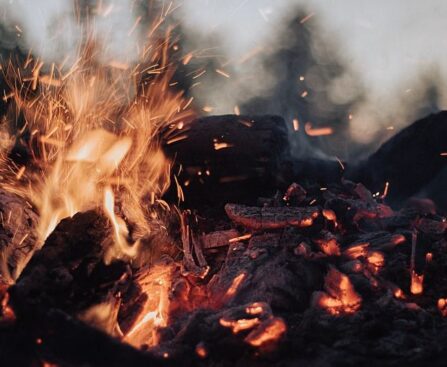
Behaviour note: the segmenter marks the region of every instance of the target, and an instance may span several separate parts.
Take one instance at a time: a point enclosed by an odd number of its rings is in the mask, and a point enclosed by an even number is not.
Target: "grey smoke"
[[[334,124],[341,127],[342,140],[325,142],[324,138],[317,144],[324,153],[338,155],[342,158],[358,157],[358,151],[368,152],[396,131],[422,115],[447,106],[447,88],[443,82],[447,73],[447,48],[445,43],[447,4],[444,0],[396,0],[374,2],[367,0],[184,0],[175,3],[182,6],[175,12],[185,34],[183,44],[186,50],[192,50],[196,56],[188,70],[194,75],[192,68],[206,67],[208,73],[189,84],[197,83],[189,92],[194,96],[197,107],[213,107],[211,114],[232,113],[237,105],[241,109],[250,105],[255,97],[272,98],[269,105],[272,111],[283,115],[290,123],[296,112],[316,125]],[[104,47],[102,56],[104,61],[135,62],[137,52],[148,36],[142,26],[159,13],[142,0],[78,0],[76,8],[74,0],[0,0],[0,47],[6,51],[18,46],[26,53],[28,49],[48,62],[59,62],[68,55],[74,57],[85,35],[77,20],[79,7],[97,8],[100,3],[100,11],[89,11],[89,19],[97,37]],[[284,43],[285,26],[295,15],[298,8],[310,16],[305,24],[312,32],[312,40],[308,45],[316,68],[307,70],[306,82],[315,90],[324,88],[318,101],[314,100],[309,111],[299,112],[300,106],[293,108],[286,104],[282,107],[272,102],[279,97],[271,94],[278,82],[278,72],[269,62],[281,49],[286,50],[295,45]],[[330,76],[321,74],[322,70],[334,70],[338,68],[343,71]],[[170,2],[160,0],[155,2],[157,8],[168,7]],[[218,68],[229,74],[230,78],[215,73]],[[345,121],[347,112],[352,115],[352,121]],[[131,31],[140,16],[141,21],[138,27]],[[331,109],[338,104],[340,109]]]

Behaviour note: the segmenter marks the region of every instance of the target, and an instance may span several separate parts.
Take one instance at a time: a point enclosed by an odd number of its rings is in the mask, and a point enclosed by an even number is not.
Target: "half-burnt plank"
[[[284,228],[289,226],[296,227],[307,227],[311,226],[319,215],[319,207],[308,207],[304,208],[298,207],[252,207],[243,205],[231,204],[226,204],[225,209],[228,216],[235,224],[240,225],[253,230],[263,230]]]

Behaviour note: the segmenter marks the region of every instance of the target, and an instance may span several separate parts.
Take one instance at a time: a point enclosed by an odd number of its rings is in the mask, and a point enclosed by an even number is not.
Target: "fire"
[[[37,207],[39,214],[38,233],[41,246],[62,219],[72,216],[78,212],[103,207],[113,225],[115,233],[115,250],[108,252],[108,261],[123,255],[136,256],[138,247],[130,244],[137,242],[138,238],[150,232],[151,201],[147,198],[158,198],[170,185],[170,163],[161,149],[161,138],[168,140],[177,138],[180,130],[176,127],[187,124],[193,115],[181,93],[171,86],[174,70],[168,59],[168,51],[172,44],[170,30],[161,35],[150,31],[149,44],[141,48],[141,61],[135,65],[126,64],[124,68],[114,60],[104,63],[99,60],[101,44],[88,37],[80,51],[77,59],[70,65],[65,61],[62,65],[48,64],[43,60],[29,56],[23,65],[18,65],[12,61],[1,67],[11,91],[12,107],[7,116],[7,121],[11,126],[10,131],[16,131],[16,120],[23,115],[24,125],[15,138],[25,144],[31,157],[28,165],[15,169],[5,168],[14,174],[5,175],[4,188],[24,196]],[[128,238],[127,223],[137,230],[132,231],[132,239]],[[119,215],[114,212],[117,204]]]
[[[73,60],[67,57],[61,64],[51,63],[29,55],[22,65],[11,60],[0,68],[11,92],[6,98],[12,103],[5,120],[12,136],[1,136],[0,166],[2,178],[2,187],[23,196],[37,208],[39,214],[38,233],[41,247],[60,221],[79,212],[92,209],[103,210],[112,225],[113,243],[106,247],[104,262],[109,263],[118,258],[136,258],[141,250],[139,239],[152,233],[153,219],[157,214],[151,206],[169,188],[171,163],[161,149],[161,140],[172,141],[184,138],[183,128],[192,118],[191,99],[187,101],[173,82],[174,68],[167,57],[174,42],[169,27],[160,26],[169,12],[157,19],[147,34],[147,45],[140,45],[140,59],[133,64],[123,60],[102,60],[103,45],[88,32],[88,24],[77,57]],[[172,272],[174,265],[154,265],[150,270],[141,271],[137,281],[145,297],[141,312],[130,329],[122,335],[114,317],[115,332],[107,331],[135,346],[158,344],[157,328],[167,326]],[[18,167],[8,163],[7,156],[16,141],[26,148],[30,158],[26,165]],[[115,302],[100,305],[84,316],[108,320],[113,313]],[[142,26],[139,18],[129,31],[129,35]],[[3,314],[9,312],[8,305],[3,304]],[[117,295],[116,305],[122,300]]]
[[[148,271],[141,273],[138,279],[138,283],[141,287],[143,292],[147,295],[147,298],[142,306],[143,309],[133,326],[124,336],[124,340],[130,344],[137,347],[144,345],[154,346],[158,344],[159,340],[157,329],[168,325],[169,304],[170,305],[169,299],[172,277],[175,265],[173,264],[156,265]]]
[[[111,247],[105,256],[105,262],[110,263],[112,259],[119,258],[123,255],[133,258],[138,254],[139,244],[138,240],[136,244],[130,244],[127,239],[129,234],[126,224],[123,219],[115,215],[114,210],[114,194],[110,188],[106,188],[104,191],[104,208],[107,215],[111,222],[114,229],[114,240],[115,246]]]

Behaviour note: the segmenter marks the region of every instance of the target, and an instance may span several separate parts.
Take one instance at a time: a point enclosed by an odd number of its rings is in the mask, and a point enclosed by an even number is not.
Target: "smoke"
[[[48,64],[55,62],[60,63],[66,58],[74,61],[86,37],[87,27],[101,46],[100,61],[105,63],[132,64],[148,39],[147,26],[170,7],[176,8],[180,50],[173,54],[179,61],[180,71],[177,75],[180,87],[185,87],[194,100],[195,106],[205,114],[220,114],[237,112],[276,113],[283,116],[291,126],[293,118],[301,122],[299,134],[292,134],[297,154],[325,154],[351,160],[372,152],[378,145],[397,131],[419,117],[447,106],[447,88],[444,83],[447,73],[447,49],[444,38],[447,26],[442,15],[447,9],[445,0],[430,0],[430,6],[417,0],[396,0],[380,4],[365,0],[259,0],[251,2],[247,0],[200,0],[175,2],[136,0],[0,0],[0,48],[2,53],[19,48],[25,55],[29,50]],[[315,126],[331,126],[335,132],[331,136],[307,138],[302,129],[306,121]]]
[[[81,0],[77,1],[67,0],[0,0],[0,20],[5,31],[1,34],[0,45],[3,50],[13,49],[17,46],[26,53],[30,52],[35,56],[39,57],[46,63],[74,62],[79,55],[79,50],[89,36],[101,45],[99,61],[106,62],[128,63],[133,62],[137,59],[139,48],[142,43],[142,35],[138,27],[138,16],[135,10],[135,2],[130,0],[105,0],[89,1]]]
[[[365,0],[315,1],[295,0],[226,1],[199,0],[185,3],[182,21],[188,31],[200,35],[190,39],[203,43],[203,34],[220,40],[219,44],[204,43],[220,56],[214,60],[232,77],[226,80],[215,75],[210,84],[204,80],[195,90],[194,96],[201,106],[214,106],[212,113],[231,113],[236,106],[245,106],[245,111],[278,113],[287,119],[288,124],[297,114],[317,125],[331,124],[336,132],[335,136],[299,140],[297,144],[303,148],[298,153],[311,152],[317,148],[326,153],[350,160],[369,154],[385,140],[416,119],[447,106],[447,89],[444,82],[447,71],[447,52],[444,35],[447,28],[443,15],[447,9],[446,3],[441,0],[431,0],[429,5],[416,0],[397,0],[379,4]],[[295,79],[286,84],[285,75],[294,76],[292,68],[312,63],[316,68],[307,67],[306,87],[311,87],[320,94],[307,99],[307,108],[297,96],[298,86]],[[290,21],[300,16],[310,16],[301,28]],[[207,73],[216,73],[208,68]]]

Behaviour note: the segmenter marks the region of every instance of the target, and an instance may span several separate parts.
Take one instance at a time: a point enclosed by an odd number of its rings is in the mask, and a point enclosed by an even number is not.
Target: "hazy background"
[[[444,81],[447,74],[447,2],[443,0],[202,0],[182,0],[170,6],[170,1],[157,1],[158,10],[180,7],[173,13],[182,35],[182,56],[192,53],[193,57],[185,68],[185,77],[201,76],[189,83],[188,93],[195,97],[195,105],[204,115],[239,112],[282,114],[292,128],[292,119],[300,120],[300,130],[292,139],[297,147],[297,154],[334,155],[351,160],[369,152],[412,120],[447,106],[447,92]],[[68,55],[74,58],[79,42],[83,36],[72,0],[0,0],[0,40],[2,48],[12,49],[18,45],[23,51],[28,48],[48,62],[60,61]],[[144,29],[145,20],[156,17],[155,11],[142,0],[120,0],[88,1],[78,1],[79,6],[91,5],[96,9],[90,16],[95,20],[94,30],[105,46],[103,53],[104,62],[113,61],[133,62],[147,33]],[[335,133],[327,137],[308,137],[302,130],[307,121],[315,127],[332,127]]]

